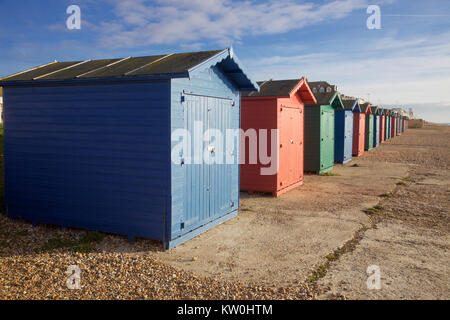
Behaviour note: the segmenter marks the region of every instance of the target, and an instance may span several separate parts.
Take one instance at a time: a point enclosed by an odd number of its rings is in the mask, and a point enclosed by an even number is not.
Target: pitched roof
[[[140,57],[133,57],[118,59],[86,60],[86,61],[55,62],[35,68],[26,71],[18,74],[3,78],[2,81],[14,81],[35,80],[39,79],[44,80],[62,80],[78,78],[117,77],[122,77],[136,75],[165,74],[170,73],[180,73],[188,71],[191,68],[222,51],[220,50],[209,51],[150,56]]]
[[[247,92],[243,93],[243,96],[259,97],[266,96],[289,96],[292,91],[299,83],[302,79],[292,79],[288,80],[276,80],[260,81],[256,83],[260,86],[260,92]]]
[[[336,94],[336,92],[332,92],[334,91],[327,93],[314,93],[315,96],[317,101],[317,104],[322,105],[328,105]]]
[[[358,99],[353,98],[351,99],[342,99],[342,96],[341,99],[344,105],[344,109],[354,111],[355,108],[358,108],[358,112],[360,112],[360,108],[359,106]]]
[[[361,109],[361,113],[362,112],[366,114],[370,114],[372,113],[370,107],[370,103],[366,102],[367,103],[360,104]]]
[[[300,79],[278,80],[271,80],[258,82],[260,89],[258,92],[243,92],[242,95],[244,97],[288,97],[298,92],[305,103],[315,103],[316,101],[314,96],[309,87],[308,83],[304,77]]]
[[[8,84],[16,82],[75,81],[99,79],[130,79],[138,77],[163,76],[169,78],[175,75],[182,76],[186,76],[201,65],[211,63],[211,65],[220,64],[224,73],[237,83],[238,87],[242,89],[255,90],[257,86],[244,72],[242,65],[234,54],[232,48],[227,48],[229,49],[183,53],[172,53],[168,54],[139,57],[132,57],[112,59],[60,62],[56,61],[40,66],[12,75],[0,79],[0,84]]]
[[[370,109],[371,109],[371,113],[375,115],[375,114],[378,115],[380,114],[380,109],[376,106],[371,106]]]

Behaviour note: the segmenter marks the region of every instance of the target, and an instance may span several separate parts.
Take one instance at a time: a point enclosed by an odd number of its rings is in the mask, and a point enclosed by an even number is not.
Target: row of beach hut
[[[309,82],[305,79],[257,82],[250,78],[232,48],[221,50],[110,59],[61,62],[56,61],[0,79],[3,95],[5,187],[5,209],[8,217],[26,219],[35,224],[44,223],[127,235],[130,240],[139,237],[161,240],[169,249],[237,215],[239,206],[240,190],[270,192],[276,196],[300,185],[303,181],[304,172],[326,173],[336,163],[345,163],[404,131],[408,121],[394,112],[342,96],[335,87],[325,82]],[[211,127],[221,131],[245,129],[278,129],[278,170],[272,175],[262,175],[260,170],[266,164],[240,164],[240,139],[226,153],[231,160],[224,163],[213,161],[218,155],[214,138],[208,135],[200,144],[181,144],[175,134],[181,130],[207,132]],[[199,149],[206,150],[207,162],[190,162],[188,157]]]
[[[310,82],[303,78],[291,80],[271,80],[259,82],[260,91],[244,93],[241,104],[241,125],[244,130],[251,128],[260,129],[278,129],[280,138],[279,159],[280,168],[276,176],[267,176],[259,174],[261,170],[267,164],[241,164],[241,190],[251,192],[271,192],[275,197],[302,184],[305,171],[321,174],[331,170],[335,163],[347,163],[354,157],[359,157],[384,142],[402,133],[407,127],[407,118],[386,108],[380,108],[357,98],[344,96],[338,91],[336,86],[324,81]]]

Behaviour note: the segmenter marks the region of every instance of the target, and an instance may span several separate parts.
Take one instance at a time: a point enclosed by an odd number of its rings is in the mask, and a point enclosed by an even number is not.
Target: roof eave
[[[356,99],[353,107],[352,110],[354,112],[356,112],[361,113],[361,108],[359,103]]]
[[[311,102],[307,102],[305,103],[315,104],[318,102],[317,101],[307,82],[305,77],[302,77],[299,82],[289,94],[290,99],[291,98],[298,92],[300,93],[302,100],[306,101],[313,101]],[[306,88],[306,91],[308,96],[306,97],[305,97],[302,95],[300,89],[301,91],[302,87]]]
[[[234,54],[232,47],[225,49],[213,56],[209,58],[197,65],[191,68],[187,71],[190,77],[206,69],[214,66],[223,62],[225,59],[230,58],[238,69],[238,71],[228,72],[225,70],[223,70],[226,75],[233,79],[233,77],[238,75],[243,76],[244,80],[243,83],[239,83],[236,81],[234,81],[239,90],[246,91],[259,91],[259,87],[256,82],[249,78],[248,73],[243,65],[239,60]]]
[[[330,98],[329,105],[333,106],[333,102],[334,102],[336,98],[338,99],[340,106],[341,109],[345,109],[345,107],[340,97],[340,95],[338,91],[337,90],[331,99]]]
[[[88,83],[111,82],[116,82],[139,81],[158,80],[162,80],[176,78],[188,78],[189,74],[186,72],[180,73],[169,73],[165,74],[145,75],[134,76],[120,77],[110,77],[88,78],[78,78],[59,80],[32,80],[10,81],[0,81],[0,85],[5,87],[10,86],[37,85],[54,85],[74,83]]]

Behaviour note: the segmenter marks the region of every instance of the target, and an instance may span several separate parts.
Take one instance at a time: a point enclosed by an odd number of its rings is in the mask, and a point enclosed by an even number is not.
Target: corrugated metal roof
[[[257,82],[260,87],[260,92],[247,92],[243,93],[243,96],[259,97],[268,96],[289,96],[293,89],[298,85],[301,80],[299,79],[292,79],[288,80],[272,80]]]
[[[207,51],[140,57],[124,59],[109,59],[81,61],[63,62],[55,62],[44,66],[31,69],[21,73],[3,78],[1,82],[20,81],[42,80],[62,80],[94,78],[100,78],[121,77],[143,75],[168,74],[181,73],[186,72],[193,67],[223,51],[224,50],[215,50],[211,51]]]

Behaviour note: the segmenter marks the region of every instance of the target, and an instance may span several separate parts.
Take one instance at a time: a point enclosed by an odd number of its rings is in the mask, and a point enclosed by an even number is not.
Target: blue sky
[[[262,1],[200,0],[82,0],[22,1],[0,0],[0,77],[55,60],[59,61],[148,55],[164,53],[215,49],[232,46],[254,80],[293,78],[305,76],[310,80],[325,80],[337,85],[342,93],[368,99],[377,105],[411,107],[417,115],[431,121],[450,123],[450,0],[415,1],[401,0],[368,1],[364,0],[328,0],[316,1],[284,0]],[[80,6],[82,19],[81,30],[67,30],[66,25],[66,8],[73,3]],[[377,4],[381,8],[382,30],[368,30],[366,26],[367,15],[366,10],[369,4]]]

